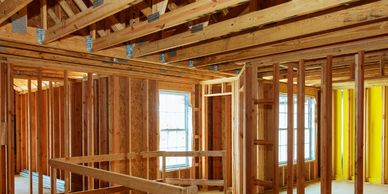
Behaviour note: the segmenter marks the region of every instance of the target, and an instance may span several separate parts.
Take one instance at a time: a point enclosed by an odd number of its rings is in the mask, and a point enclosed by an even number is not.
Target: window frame
[[[305,102],[307,102],[307,105],[308,109],[304,111],[308,113],[306,114],[311,115],[307,118],[308,120],[308,127],[305,126],[305,133],[306,135],[306,130],[309,130],[309,156],[307,159],[305,156],[305,161],[314,161],[316,158],[314,150],[316,147],[316,139],[315,141],[317,131],[316,126],[316,111],[315,113],[311,112],[313,111],[313,106],[317,106],[316,105],[316,97],[308,95],[305,95]],[[296,147],[295,135],[298,127],[294,127],[294,143],[293,147],[294,151],[294,157],[296,153],[295,145]],[[294,110],[292,111],[298,111],[295,109],[295,105],[297,102],[296,95],[294,93],[293,98]],[[281,147],[288,147],[288,142],[284,145],[283,143],[281,146],[281,141],[279,141],[278,148],[279,151]],[[279,156],[279,165],[285,165],[287,162],[287,157],[285,161],[281,161],[280,158],[281,158],[279,154]],[[279,98],[282,97],[286,97],[287,100],[287,93],[280,93]],[[287,131],[288,133],[288,128],[278,128],[280,134],[280,131]],[[295,121],[295,112],[293,113],[294,117],[294,125],[296,124]],[[296,159],[294,159],[292,163],[296,163]],[[311,102],[315,99],[315,103]],[[288,116],[288,109],[286,113]],[[317,110],[316,107],[315,107],[315,111]],[[280,103],[280,98],[279,101]],[[306,142],[305,145],[306,147]]]
[[[186,91],[176,91],[159,89],[159,99],[157,100],[160,100],[160,96],[161,94],[174,95],[184,96],[185,105],[184,118],[185,119],[184,124],[185,128],[183,129],[161,129],[160,126],[160,103],[158,112],[159,116],[158,120],[159,122],[159,132],[162,133],[162,132],[185,131],[185,136],[186,140],[185,145],[185,151],[189,151],[192,149],[192,145],[189,144],[193,141],[191,136],[192,132],[191,133],[192,127],[189,126],[193,123],[189,123],[191,114],[192,114],[192,109],[190,101],[190,92]],[[187,168],[191,168],[192,166],[191,158],[189,157],[185,157],[185,163],[183,164],[168,165],[168,163],[166,165],[166,170],[177,170]],[[159,138],[159,151],[164,151],[160,149],[161,145],[160,136]],[[160,157],[160,164],[162,160]],[[167,162],[168,162],[168,157],[167,159],[166,163]],[[160,165],[160,169],[162,168]],[[173,158],[175,157],[170,157]]]

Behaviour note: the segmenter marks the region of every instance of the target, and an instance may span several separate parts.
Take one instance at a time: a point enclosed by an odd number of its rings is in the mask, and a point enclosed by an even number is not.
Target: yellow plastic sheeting
[[[336,105],[336,114],[337,118],[334,120],[336,121],[335,126],[335,132],[334,130],[335,136],[335,180],[344,180],[348,179],[349,175],[349,90],[337,90],[335,95]]]
[[[369,174],[368,178],[368,182],[377,184],[381,184],[382,174],[382,128],[383,108],[382,91],[382,87],[370,87],[369,106],[370,104],[369,111],[368,134],[368,140],[369,144],[368,149],[368,174]]]

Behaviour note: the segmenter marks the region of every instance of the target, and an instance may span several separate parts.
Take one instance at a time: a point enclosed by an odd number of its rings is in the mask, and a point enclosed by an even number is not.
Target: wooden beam
[[[0,2],[0,24],[1,24],[7,20],[9,18],[28,5],[33,0],[5,0]]]
[[[31,123],[31,112],[32,96],[31,83],[31,79],[28,79],[28,118],[27,117],[28,121],[27,127],[28,129],[28,161],[29,179],[29,193],[32,194],[33,194],[33,189],[32,170],[32,142]]]
[[[273,122],[274,120],[273,127],[274,128],[273,135],[273,144],[276,146],[273,146],[273,166],[274,170],[273,183],[273,194],[279,194],[279,175],[280,177],[279,168],[279,138],[279,98],[280,72],[280,68],[279,64],[275,64],[273,68],[274,72],[273,83]],[[292,115],[294,114],[288,113]]]
[[[145,44],[135,46],[133,56],[138,57],[147,55],[166,50],[185,46],[209,39],[221,37],[228,34],[237,32],[267,24],[281,21],[297,15],[299,16],[331,8],[355,0],[335,0],[323,1],[293,0],[286,3],[246,14],[242,16],[221,22],[208,26],[202,31],[199,33],[193,33],[189,31],[163,39]]]
[[[255,189],[254,188],[254,183],[256,179],[256,161],[257,157],[254,141],[257,132],[257,106],[255,103],[258,94],[257,89],[258,82],[257,79],[257,67],[254,65],[246,65],[245,68],[245,78],[244,82],[245,86],[244,88],[245,96],[244,95],[245,106],[244,121],[245,119],[244,140],[244,166],[245,166],[243,174],[245,175],[245,179],[243,187],[247,190],[243,193],[254,193]]]
[[[103,194],[114,193],[126,191],[130,190],[129,188],[122,186],[113,186],[111,187],[103,188],[91,190],[85,191],[71,192],[71,194]]]
[[[49,28],[46,33],[44,43],[48,43],[54,41],[67,35],[71,33],[79,30],[84,28],[105,18],[121,11],[127,8],[132,4],[136,3],[140,0],[124,0],[122,1],[110,1],[106,2],[102,5],[95,8],[91,7],[86,10],[79,13],[73,16],[61,23],[57,24],[54,26]]]
[[[372,3],[318,16],[269,28],[226,38],[219,40],[197,45],[190,47],[177,50],[176,56],[170,58],[166,61],[170,63],[212,55],[255,46],[286,39],[295,38],[299,36],[331,30],[338,28],[343,28],[343,27],[377,20],[388,17],[388,2],[384,1],[380,1]],[[315,21],[324,21],[326,25],[323,25],[319,22]],[[355,18],[354,15],[359,15],[360,17]],[[348,18],[354,18],[351,20]]]
[[[293,93],[294,95],[293,88],[293,64],[289,62],[288,66],[287,75],[287,128],[287,194],[293,194],[294,172],[294,166],[293,168],[294,160],[294,113],[294,102]]]
[[[68,72],[66,69],[64,72],[64,91],[63,95],[64,102],[63,100],[64,112],[64,120],[63,124],[64,134],[64,152],[65,158],[69,158],[70,156],[70,139],[71,137],[69,125],[69,85]],[[65,192],[66,194],[70,192],[70,173],[67,171],[65,171]]]
[[[120,31],[116,32],[104,37],[100,38],[96,40],[92,50],[97,51],[117,45],[152,33],[158,32],[165,29],[173,27],[186,22],[197,18],[204,15],[239,4],[248,0],[230,0],[216,1],[200,0],[195,2],[167,13],[161,16],[158,20],[151,22],[145,21],[135,24]]]
[[[94,156],[94,136],[93,115],[93,101],[94,97],[93,90],[93,73],[88,73],[87,82],[87,96],[86,101],[87,121],[87,132],[88,152],[88,156]],[[89,177],[88,182],[88,186],[89,190],[95,189],[94,188],[94,181],[93,177]],[[94,167],[94,163],[90,163],[87,165],[93,168]]]
[[[11,64],[7,64],[7,74],[6,81],[7,85],[5,89],[6,89],[7,98],[6,105],[6,113],[5,111],[6,115],[7,121],[6,119],[7,133],[7,175],[8,173],[7,180],[7,186],[9,193],[14,193],[15,189],[14,175],[15,165],[15,157],[14,155],[15,151],[15,147],[14,118],[14,112],[13,108],[14,104],[14,100],[13,79],[13,65]]]
[[[367,38],[375,36],[384,35],[388,34],[387,30],[388,28],[388,22],[384,21],[365,25],[334,31],[316,35],[284,41],[280,43],[274,43],[269,45],[259,46],[237,50],[232,52],[223,53],[212,56],[208,56],[202,59],[194,61],[194,67],[205,67],[216,64],[221,64],[229,62],[238,61],[269,55],[310,48],[329,45],[330,44],[337,44],[342,42],[353,41],[360,39]],[[286,35],[290,35],[296,31],[292,31]],[[327,27],[333,23],[329,23],[324,27]],[[305,28],[306,32],[310,28]],[[219,70],[222,70],[222,65]],[[277,31],[273,33],[280,33]]]
[[[333,45],[303,50],[284,53],[285,54],[278,54],[249,60],[249,62],[262,64],[267,63],[277,63],[275,62],[282,63],[293,62],[297,61],[299,57],[303,58],[307,60],[317,59],[324,58],[329,55],[337,56],[346,55],[350,55],[354,53],[363,48],[367,51],[374,51],[378,50],[385,49],[388,42],[388,36],[381,36],[378,37],[362,40]]]
[[[327,62],[322,65],[321,88],[322,93],[321,94],[321,112],[320,143],[320,148],[321,152],[320,157],[321,165],[320,169],[321,175],[321,193],[331,194],[331,186],[332,178],[331,174],[332,164],[332,129],[332,73],[332,64],[333,60],[332,56],[327,56]]]
[[[297,108],[297,171],[296,175],[297,179],[297,194],[304,194],[305,192],[305,171],[305,164],[304,166],[305,158],[305,150],[304,152],[305,147],[304,143],[305,129],[305,90],[305,69],[304,60],[300,60],[299,62],[298,71],[298,78]]]
[[[59,160],[51,159],[49,162],[51,166],[78,174],[93,177],[97,179],[120,185],[130,188],[134,190],[152,193],[165,194],[197,194],[197,187],[195,186],[185,188],[161,183],[154,181],[122,174],[107,171],[99,169],[95,169],[90,167],[69,163],[64,162]]]
[[[41,28],[46,30],[47,28],[48,23],[47,18],[47,0],[40,0],[40,10],[41,24]]]
[[[37,152],[37,161],[38,181],[39,181],[38,186],[38,194],[43,194],[43,179],[42,158],[42,145],[41,130],[43,129],[42,114],[42,101],[43,97],[42,86],[42,69],[38,67],[38,76],[37,87],[38,89],[36,95],[37,93],[36,104],[36,119],[37,127],[36,132]]]
[[[359,51],[355,58],[356,58],[355,65],[356,63],[355,70],[355,81],[356,103],[356,152],[355,181],[355,194],[363,194],[364,170],[363,172],[364,152],[364,95],[364,51]]]

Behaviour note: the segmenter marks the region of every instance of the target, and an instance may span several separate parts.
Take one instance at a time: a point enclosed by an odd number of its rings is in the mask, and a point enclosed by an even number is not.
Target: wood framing
[[[48,43],[54,41],[71,33],[81,29],[101,20],[123,10],[127,8],[132,4],[139,2],[141,0],[123,0],[119,1],[107,1],[102,5],[95,8],[93,6],[84,11],[81,12],[71,17],[65,21],[57,24],[54,26],[48,29],[45,35],[44,43]]]
[[[274,154],[273,155],[274,157],[273,162],[274,162],[273,166],[274,170],[273,183],[273,194],[278,194],[279,192],[279,175],[280,177],[279,168],[279,117],[279,96],[280,88],[279,90],[280,84],[280,68],[279,64],[275,64],[274,67],[273,88],[273,119],[274,123],[273,126],[274,130],[274,134],[273,139],[274,139],[273,144],[273,150]]]
[[[37,161],[38,181],[39,181],[38,186],[38,194],[43,194],[43,179],[42,158],[42,149],[45,149],[41,146],[43,145],[43,141],[41,137],[41,131],[43,130],[42,113],[43,94],[42,89],[42,70],[40,67],[38,70],[38,76],[37,85],[38,91],[37,89],[36,109],[36,115],[37,113],[36,120],[37,125],[36,132],[37,152]]]
[[[163,39],[142,45],[136,46],[134,50],[134,57],[138,57],[151,54],[192,44],[202,41],[223,36],[228,34],[245,30],[249,28],[255,27],[270,23],[278,22],[289,18],[296,15],[302,15],[319,11],[337,6],[355,0],[339,0],[341,1],[334,0],[318,2],[302,0],[292,0],[292,1],[276,6],[254,12],[229,20],[224,21],[205,27],[204,30],[199,33],[193,33],[189,31]],[[280,14],[271,14],[275,12]],[[177,52],[181,52],[179,49]]]
[[[0,2],[0,24],[1,24],[16,13],[28,5],[33,0],[5,0]]]
[[[64,119],[63,123],[64,129],[64,154],[65,158],[69,158],[70,156],[70,140],[71,136],[69,118],[70,120],[69,103],[69,97],[70,99],[69,92],[69,83],[68,72],[66,69],[64,72],[64,95],[63,97],[64,101],[63,107],[64,105]],[[70,173],[67,171],[65,171],[65,193],[69,193],[70,191]]]
[[[299,62],[298,69],[298,74],[297,81],[298,85],[297,102],[297,171],[296,175],[297,179],[297,194],[304,194],[305,192],[305,156],[305,150],[304,152],[305,146],[304,142],[305,124],[305,90],[304,92],[305,86],[305,69],[304,60],[300,60]]]
[[[293,163],[294,165],[294,114],[287,114],[287,194],[293,194],[294,172]],[[293,113],[294,111],[293,82],[293,64],[289,62],[287,72],[287,112],[289,113]]]
[[[332,165],[332,151],[331,153],[332,147],[332,114],[332,81],[332,56],[327,56],[327,62],[322,66],[321,87],[321,121],[320,119],[321,124],[320,131],[321,129],[320,136],[320,148],[321,152],[320,157],[321,164],[320,168],[321,176],[321,193],[331,194],[332,189],[331,185],[332,179],[331,173]]]
[[[356,157],[355,174],[355,194],[363,194],[364,170],[363,166],[364,166],[364,137],[364,51],[360,51],[356,56],[355,67],[355,78],[356,112],[356,152],[355,159]]]
[[[359,17],[362,18],[367,18],[366,21],[373,21],[378,18],[386,18],[388,15],[387,7],[388,3],[384,1],[380,1],[368,4],[335,12],[298,21],[283,25],[256,31],[255,32],[243,34],[219,40],[193,46],[177,50],[177,56],[169,58],[168,62],[170,63],[180,61],[207,56],[230,51],[277,41],[296,37],[313,33],[315,33],[342,27],[366,22],[364,19],[358,20],[357,19],[349,21],[348,18],[357,13],[365,17]],[[318,25],[322,23],[315,21],[324,21],[326,25]],[[375,15],[375,13],[379,13],[377,17],[370,17],[371,15]]]
[[[92,177],[101,180],[113,183],[127,187],[135,190],[152,193],[171,194],[197,194],[197,187],[195,186],[185,188],[166,184],[140,178],[108,171],[93,168],[76,164],[64,162],[59,160],[51,159],[49,162],[52,167],[61,169],[65,170],[82,175]]]
[[[114,46],[118,44],[126,42],[131,40],[175,26],[197,18],[200,16],[229,7],[234,6],[248,0],[232,0],[214,1],[200,0],[185,6],[164,14],[156,21],[152,22],[145,21],[126,28],[120,31],[112,33],[113,34],[97,39],[93,46],[93,50],[96,51]]]
[[[244,129],[244,157],[243,162],[245,166],[243,174],[244,174],[244,181],[243,185],[244,189],[244,193],[254,193],[255,190],[254,187],[256,179],[256,152],[254,140],[256,136],[257,117],[257,108],[255,102],[257,99],[258,92],[257,71],[257,67],[254,65],[247,65],[245,68],[244,93],[245,91],[244,102],[245,107],[244,118],[245,122]]]

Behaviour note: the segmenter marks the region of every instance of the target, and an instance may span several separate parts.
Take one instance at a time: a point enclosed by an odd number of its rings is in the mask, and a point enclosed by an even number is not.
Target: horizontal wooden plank
[[[205,43],[186,48],[183,48],[176,51],[177,55],[173,57],[169,57],[168,62],[170,63],[217,54],[269,43],[296,37],[344,27],[374,21],[388,17],[388,1],[378,1],[372,3],[334,12],[318,16],[305,19],[298,21],[269,28],[226,38],[219,40]]]
[[[99,21],[123,10],[127,8],[132,4],[137,4],[141,0],[127,0],[115,1],[109,0],[103,2],[105,3],[95,8],[93,6],[84,11],[83,11],[71,17],[66,20],[51,27],[46,31],[45,36],[44,43],[48,43],[54,41],[71,33],[81,29]]]
[[[74,192],[70,192],[70,194],[104,194],[120,192],[125,191],[131,190],[129,188],[122,186],[113,186],[111,187],[103,188],[91,190],[85,191]]]
[[[170,178],[166,178],[166,183],[170,184],[179,185],[199,185],[216,186],[224,186],[224,180],[216,180],[198,179],[186,179]]]
[[[225,151],[180,151],[172,152],[156,151],[158,152],[154,152],[142,153],[143,158],[144,157],[163,157],[161,156],[170,157],[224,157],[225,153]]]
[[[54,168],[68,171],[72,173],[92,177],[101,180],[120,185],[130,188],[134,190],[153,193],[166,194],[197,194],[197,187],[193,186],[185,188],[157,182],[141,178],[131,176],[103,170],[75,164],[69,163],[54,159],[50,159],[49,164]]]
[[[238,17],[211,25],[204,28],[204,30],[197,33],[193,33],[189,31],[163,39],[136,46],[133,51],[133,56],[138,57],[147,55],[166,50],[188,45],[213,38],[217,38],[228,34],[267,24],[281,21],[295,16],[299,16],[327,9],[346,3],[351,2],[355,0],[329,0],[323,1],[301,0],[292,0],[292,1],[257,11]]]
[[[282,53],[291,51],[322,46],[361,39],[366,38],[382,35],[388,34],[388,22],[384,21],[382,22],[378,22],[365,25],[348,28],[326,33],[300,38],[284,41],[278,43],[250,48],[243,49],[231,52],[223,53],[212,56],[205,57],[199,60],[195,60],[194,65],[199,68],[207,68],[207,66],[217,64],[221,64],[229,62],[238,61],[274,54]],[[220,70],[222,69],[220,66]]]
[[[233,6],[237,5],[240,3],[248,1],[246,0],[215,0],[211,1],[207,0],[199,0],[192,3],[164,14],[157,20],[152,22],[144,21],[121,30],[104,37],[96,39],[96,40],[93,46],[93,51],[98,51],[107,48],[147,35],[169,28],[173,27],[198,18],[198,17],[220,10]]]
[[[0,1],[0,24],[1,24],[7,20],[9,18],[28,5],[33,0],[2,0],[4,1]]]

